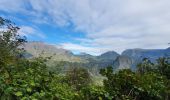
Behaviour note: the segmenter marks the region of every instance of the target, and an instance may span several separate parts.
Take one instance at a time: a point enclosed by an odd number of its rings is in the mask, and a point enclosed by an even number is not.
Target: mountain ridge
[[[47,57],[52,56],[52,60],[55,61],[63,61],[72,62],[83,63],[87,64],[84,66],[96,66],[100,68],[107,67],[108,65],[112,65],[114,67],[118,69],[122,69],[127,68],[135,69],[136,65],[141,62],[143,58],[147,58],[154,62],[160,57],[170,57],[170,47],[165,49],[140,49],[142,48],[128,49],[124,50],[121,54],[116,53],[118,52],[113,51],[109,51],[97,56],[94,56],[86,53],[74,54],[70,51],[57,46],[48,44],[43,42],[38,42],[32,41],[34,42],[30,42],[26,43],[24,47],[28,53],[34,57],[38,57],[40,55],[44,57]],[[127,67],[126,65],[127,63]]]
[[[82,60],[79,58],[74,56],[74,55],[71,51],[61,48],[55,47],[57,46],[52,45],[42,42],[37,42],[33,41],[35,42],[29,42],[24,45],[24,49],[30,54],[34,56],[32,57],[37,57],[41,56],[46,57],[52,57],[52,60],[61,61],[77,62],[79,62]]]

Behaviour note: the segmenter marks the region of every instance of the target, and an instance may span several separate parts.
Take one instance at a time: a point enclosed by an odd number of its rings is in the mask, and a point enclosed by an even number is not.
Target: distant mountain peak
[[[170,50],[170,47],[168,47],[167,50]]]
[[[114,55],[119,55],[117,52],[113,51],[110,51],[106,52],[100,55],[101,56]]]
[[[102,54],[99,56],[97,56],[98,59],[103,60],[111,60],[112,61],[116,59],[119,55],[117,52],[113,51],[109,51],[107,52],[106,52]]]
[[[132,66],[133,68],[134,66],[133,70],[134,68],[135,70],[135,66],[143,60],[143,58],[147,58],[153,62],[153,63],[156,62],[157,59],[161,57],[170,57],[170,48],[166,48],[168,49],[128,49],[122,52],[122,56],[123,55],[127,56],[131,58],[133,63]]]
[[[78,53],[80,54],[76,54],[79,55],[83,56],[86,55],[90,55],[90,54],[83,52]]]
[[[73,53],[71,51],[63,49],[64,48],[58,48],[54,45],[46,43],[39,41],[33,41],[26,43],[24,46],[25,50],[32,55],[34,56],[32,57],[39,57],[40,55],[44,57],[48,57],[52,56],[53,60],[60,61],[78,62],[77,61],[79,62],[81,59],[73,55]]]

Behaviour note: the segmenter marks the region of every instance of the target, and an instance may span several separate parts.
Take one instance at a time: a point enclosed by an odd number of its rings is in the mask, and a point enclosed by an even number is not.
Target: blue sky
[[[168,0],[0,0],[0,16],[7,18],[11,20],[17,24],[22,29],[18,32],[22,35],[26,35],[29,40],[42,41],[73,51],[74,53],[83,52],[89,53],[94,55],[98,55],[107,51],[113,50],[119,53],[126,49],[135,48],[157,49],[158,48],[167,48],[170,41],[170,1]]]

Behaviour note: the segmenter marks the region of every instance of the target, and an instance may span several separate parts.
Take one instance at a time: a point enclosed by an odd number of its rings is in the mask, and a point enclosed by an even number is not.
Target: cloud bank
[[[82,52],[89,52],[92,54],[100,54],[107,51],[114,50],[120,53],[121,52],[126,49],[133,48],[167,48],[170,41],[170,0],[41,0],[43,1],[35,0],[1,0],[0,3],[3,6],[0,6],[0,10],[13,13],[22,13],[34,18],[33,22],[38,23],[55,24],[56,26],[63,27],[67,27],[72,26],[75,32],[82,32],[82,34],[85,34],[85,37],[79,39],[75,38],[77,43],[62,43],[63,47],[67,49]]]

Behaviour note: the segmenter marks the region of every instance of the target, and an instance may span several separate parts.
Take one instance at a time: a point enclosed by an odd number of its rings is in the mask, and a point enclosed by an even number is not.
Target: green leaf
[[[22,92],[19,91],[14,94],[17,96],[22,96],[23,95]]]
[[[12,92],[13,88],[14,87],[10,87],[6,89],[5,92],[7,93]]]
[[[35,85],[34,81],[31,81],[30,84],[31,86],[35,86]]]
[[[31,88],[27,88],[27,92],[31,92],[33,90]]]
[[[23,98],[20,99],[22,100],[27,100],[27,97],[23,97]]]
[[[102,97],[98,97],[99,100],[103,100]]]

